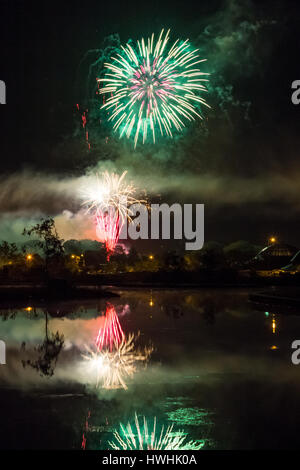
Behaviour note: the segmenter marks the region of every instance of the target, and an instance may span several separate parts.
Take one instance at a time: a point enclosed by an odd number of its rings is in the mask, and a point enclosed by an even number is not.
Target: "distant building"
[[[249,264],[256,269],[263,270],[277,269],[287,265],[299,250],[295,247],[287,244],[279,243],[274,243],[264,248],[253,258]]]
[[[282,268],[282,271],[293,273],[300,272],[300,251],[298,251],[290,260],[288,264]]]

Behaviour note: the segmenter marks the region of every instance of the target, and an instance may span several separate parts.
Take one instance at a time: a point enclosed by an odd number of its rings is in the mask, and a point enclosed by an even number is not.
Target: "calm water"
[[[110,441],[114,441],[113,430],[120,431],[119,424],[133,423],[136,412],[142,427],[142,418],[146,417],[150,430],[155,416],[158,429],[174,424],[171,435],[180,430],[187,434],[186,441],[192,440],[209,449],[298,448],[300,441],[300,367],[291,364],[291,344],[294,339],[300,339],[300,315],[258,311],[248,301],[248,291],[236,290],[118,290],[120,297],[109,301],[72,302],[44,305],[24,305],[14,309],[2,308],[0,315],[0,338],[6,342],[6,365],[0,365],[0,448],[107,449]],[[136,333],[133,353],[153,348],[147,364],[133,360],[129,374],[115,380],[116,388],[105,388],[98,362],[86,360],[83,356],[92,357],[97,350],[95,346],[99,332],[110,325],[117,335]]]

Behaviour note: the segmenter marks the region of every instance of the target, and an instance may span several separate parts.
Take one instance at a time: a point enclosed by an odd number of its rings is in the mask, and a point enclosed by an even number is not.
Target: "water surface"
[[[121,297],[102,301],[66,302],[58,304],[26,305],[16,308],[2,307],[0,317],[0,338],[6,342],[6,365],[0,365],[0,448],[63,449],[107,449],[120,423],[134,422],[135,412],[141,424],[144,415],[151,429],[155,416],[159,429],[174,425],[172,433],[181,430],[187,437],[207,449],[299,448],[300,419],[300,367],[291,363],[291,343],[300,337],[300,317],[295,313],[257,310],[248,300],[249,291],[224,289],[172,290],[116,290]],[[88,348],[94,350],[98,334],[111,307],[114,311],[124,336],[140,333],[136,340],[136,349],[153,348],[148,364],[139,363],[133,376],[125,378],[125,388],[108,389],[96,384],[95,372],[83,358]]]

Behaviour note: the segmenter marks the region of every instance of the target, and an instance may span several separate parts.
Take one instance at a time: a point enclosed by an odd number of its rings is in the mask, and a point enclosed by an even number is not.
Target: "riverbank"
[[[216,271],[203,270],[199,272],[174,271],[170,272],[138,272],[107,274],[82,274],[69,279],[51,279],[46,282],[39,280],[31,279],[26,281],[18,280],[3,280],[0,284],[0,300],[15,299],[72,299],[107,298],[117,296],[109,288],[160,289],[204,289],[208,288],[227,289],[241,289],[245,288],[256,289],[278,287],[295,289],[299,280],[295,277],[262,277],[254,275],[247,275],[232,269],[225,269]]]
[[[274,286],[274,287],[265,291],[257,292],[249,295],[249,300],[255,303],[262,305],[266,308],[266,306],[272,307],[273,306],[287,306],[296,308],[300,306],[300,288],[297,286]]]
[[[37,300],[69,300],[94,299],[92,298],[99,299],[117,297],[119,295],[101,286],[82,286],[58,284],[58,286],[41,284],[25,284],[20,284],[0,285],[0,301],[4,302],[10,300],[18,301],[22,300],[26,301]]]

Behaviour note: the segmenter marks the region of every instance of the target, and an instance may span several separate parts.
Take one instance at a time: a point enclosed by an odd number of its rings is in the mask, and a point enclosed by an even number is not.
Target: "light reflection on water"
[[[15,308],[1,308],[0,337],[7,345],[7,364],[0,367],[0,383],[1,413],[0,446],[19,448],[106,448],[120,422],[127,423],[134,419],[135,412],[153,422],[154,416],[166,427],[171,424],[188,435],[188,440],[205,442],[204,449],[298,447],[300,439],[296,431],[300,424],[300,406],[297,401],[300,388],[300,370],[291,363],[291,343],[300,337],[300,316],[283,314],[275,311],[257,311],[248,301],[248,292],[241,290],[145,290],[119,290],[120,297],[102,301],[66,302],[58,304],[26,305]],[[136,367],[132,373],[125,376],[126,387],[116,387],[112,390],[95,386],[95,374],[84,364],[82,353],[97,343],[97,338],[113,347],[106,335],[98,336],[107,326],[107,310],[112,308],[117,316],[118,338],[140,332],[136,346],[140,349],[152,344],[153,352],[146,367]]]

